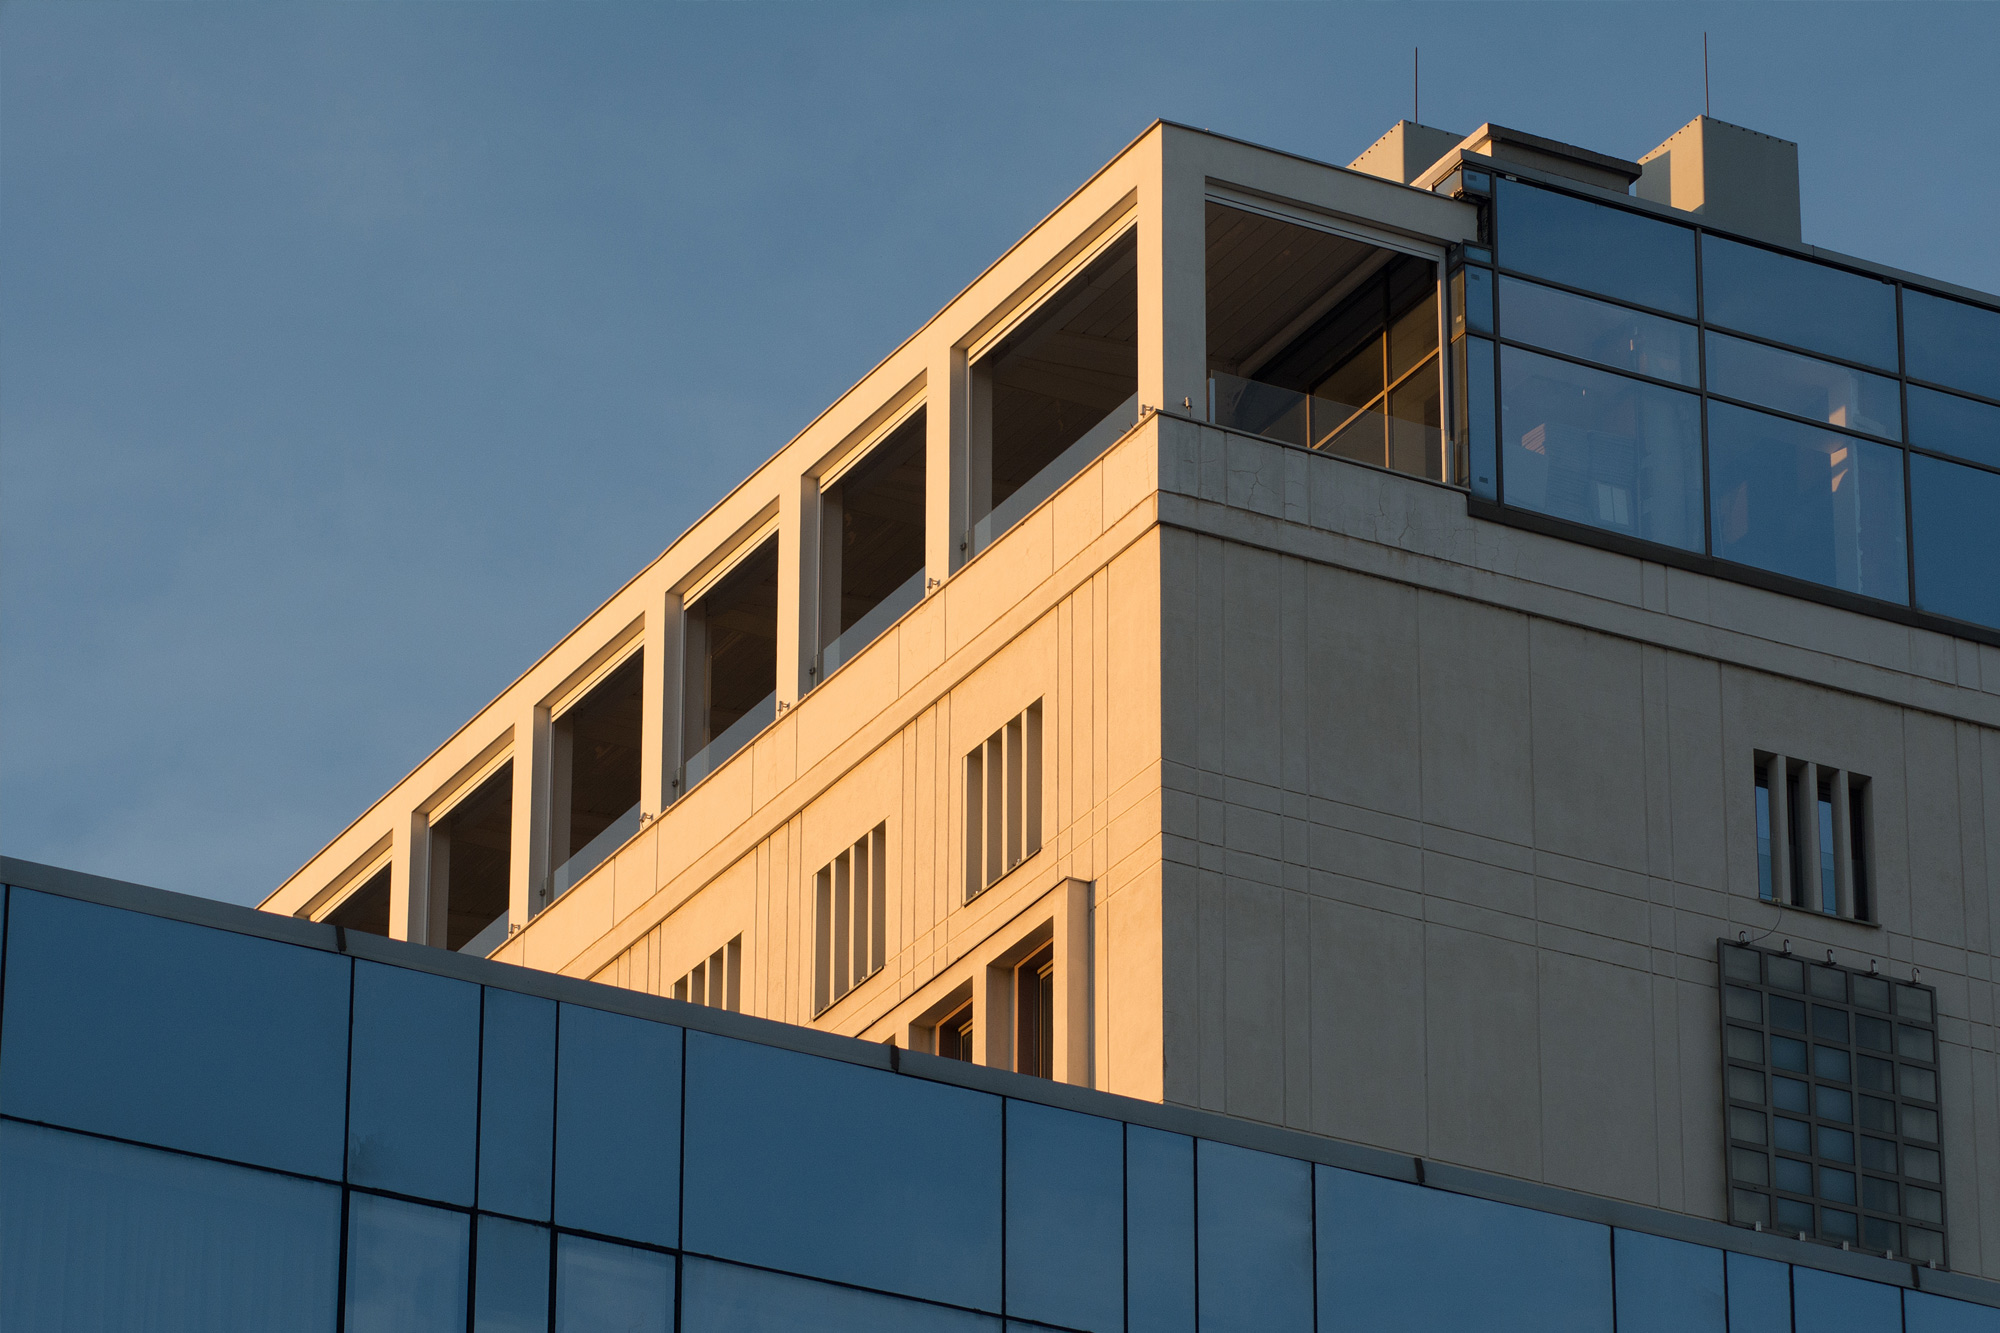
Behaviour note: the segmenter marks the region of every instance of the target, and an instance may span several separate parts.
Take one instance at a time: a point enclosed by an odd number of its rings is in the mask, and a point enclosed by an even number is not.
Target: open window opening
[[[1755,757],[1753,794],[1756,837],[1758,894],[1764,900],[1829,915],[1864,921],[1874,920],[1870,856],[1872,814],[1869,779],[1863,775],[1776,754],[1759,753]]]
[[[552,900],[583,877],[639,830],[640,810],[643,650],[629,657],[551,724],[550,846],[555,865],[543,901]]]
[[[385,864],[322,919],[327,922],[355,931],[387,937],[389,933],[391,897],[391,869]]]
[[[974,1059],[974,1016],[972,1000],[968,1000],[938,1021],[936,1028],[936,1055],[971,1063]]]
[[[734,754],[775,718],[777,673],[778,543],[774,533],[690,605],[685,612],[685,760],[682,790],[693,785]]]
[[[820,659],[816,678],[824,679],[921,600],[925,587],[926,429],[924,409],[920,409],[822,492],[819,623]]]
[[[1053,943],[1048,943],[1015,967],[1015,1071],[1045,1078],[1054,1078],[1055,1032],[1055,955]]]
[[[1210,419],[1218,424],[1430,479],[1458,481],[1444,439],[1437,266],[1434,261],[1212,202],[1208,205],[1206,242]]]
[[[981,550],[1074,477],[1133,425],[1137,416],[1137,318],[1136,233],[1127,233],[1103,252],[972,368],[973,456],[971,470],[972,552]]]
[[[430,827],[428,881],[428,942],[456,951],[485,955],[506,940],[510,892],[513,786],[512,764],[510,760]]]

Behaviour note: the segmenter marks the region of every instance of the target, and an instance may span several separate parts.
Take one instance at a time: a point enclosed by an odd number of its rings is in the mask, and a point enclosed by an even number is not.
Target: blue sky
[[[1423,119],[1465,132],[1489,120],[1635,158],[1702,110],[1701,33],[1710,32],[1714,115],[1799,142],[1807,240],[1989,291],[2000,290],[2000,175],[1983,166],[2000,112],[2000,7],[1923,5],[835,5],[229,4],[45,6],[0,9],[0,845],[9,854],[247,903],[271,889],[1157,116],[1342,163],[1410,110],[1410,48],[1423,48]]]

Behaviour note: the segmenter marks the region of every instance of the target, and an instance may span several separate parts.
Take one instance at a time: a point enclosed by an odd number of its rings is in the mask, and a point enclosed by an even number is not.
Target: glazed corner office
[[[562,1329],[1176,1329],[1451,1328],[1789,1333],[1796,1329],[1956,1333],[2000,1327],[2000,1289],[1991,1283],[1184,1109],[1166,1107],[86,876],[9,860],[4,867],[4,1026],[0,1028],[1,1319],[9,1328]]]
[[[1897,1284],[2000,1277],[1994,903],[2000,900],[2000,547],[2000,300],[1803,243],[1795,145],[1702,117],[1636,162],[1489,124],[1466,136],[1403,122],[1345,169],[1163,122],[1149,128],[270,895],[264,910],[372,953],[383,936],[624,991],[649,1016],[668,998],[862,1041],[938,1086],[1018,1073],[1202,1119],[1190,1136],[1306,1157],[1383,1152],[1425,1182],[1513,1180],[1513,1203],[1587,1197],[1741,1235],[1701,1245]],[[1321,1313],[1349,1250],[1324,1197],[1314,1225]],[[763,1265],[909,1296],[930,1292],[783,1259]]]

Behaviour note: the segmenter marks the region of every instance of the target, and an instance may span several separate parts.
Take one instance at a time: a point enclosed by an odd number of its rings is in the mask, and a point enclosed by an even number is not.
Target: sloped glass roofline
[[[1195,1109],[1152,1103],[947,1059],[425,947],[12,858],[0,857],[0,881],[7,885],[11,936],[14,888],[296,947],[333,958],[342,957],[604,1013],[908,1078],[911,1097],[924,1085],[948,1086],[1083,1115],[1313,1167],[1314,1189],[1371,1197],[1398,1182],[1424,1192],[1395,1194],[1401,1200],[1432,1198],[1448,1209],[1452,1198],[1482,1200],[1612,1229],[1606,1240],[1629,1233],[1792,1266],[1797,1271],[1831,1275],[1890,1288],[2000,1309],[2000,1283],[1760,1232],[1706,1219],[1600,1197]],[[1325,1269],[1330,1241],[1321,1237],[1318,1264]],[[313,1167],[276,1167],[317,1175]],[[1908,1327],[1944,1327],[1913,1319]],[[1620,1240],[1609,1247],[1623,1253],[1628,1243]]]

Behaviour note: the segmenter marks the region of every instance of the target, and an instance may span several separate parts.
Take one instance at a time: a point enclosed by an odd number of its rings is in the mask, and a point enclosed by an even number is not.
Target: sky
[[[2000,175],[1984,167],[2000,111],[2000,6],[1513,4],[317,4],[33,5],[0,7],[0,849],[10,855],[238,902],[258,902],[1157,117],[1344,164],[1412,109],[1412,48],[1422,48],[1421,119],[1465,133],[1488,120],[1635,159],[1703,110],[1702,33],[1709,33],[1712,115],[1798,142],[1807,241],[1987,291],[2000,291]]]

